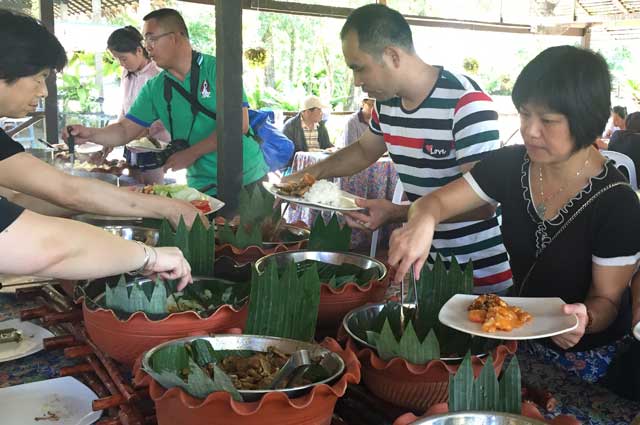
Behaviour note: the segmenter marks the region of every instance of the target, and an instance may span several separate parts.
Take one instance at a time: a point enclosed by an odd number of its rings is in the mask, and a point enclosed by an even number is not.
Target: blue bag
[[[294,153],[294,143],[286,136],[274,125],[275,120],[273,111],[264,111],[249,109],[249,122],[252,135],[258,142],[261,148],[265,160],[271,171],[282,169],[288,165]]]

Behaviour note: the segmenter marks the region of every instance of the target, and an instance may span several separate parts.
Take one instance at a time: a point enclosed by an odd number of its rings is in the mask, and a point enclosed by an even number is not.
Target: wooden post
[[[226,204],[222,213],[227,217],[232,217],[237,211],[243,176],[242,126],[242,2],[235,0],[216,0],[216,34],[217,78],[216,82],[217,100],[218,180],[218,195]]]
[[[57,103],[58,99],[57,90],[56,77],[55,73],[51,73],[46,82],[48,92],[48,96],[45,100],[45,118],[46,140],[51,143],[57,143],[59,139],[58,118],[58,107]],[[40,6],[41,20],[45,27],[54,35],[54,15],[53,0],[40,0]]]

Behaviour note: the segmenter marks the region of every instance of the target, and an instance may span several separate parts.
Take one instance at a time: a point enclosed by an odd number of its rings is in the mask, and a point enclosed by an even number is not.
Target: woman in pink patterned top
[[[160,68],[150,59],[148,53],[142,45],[143,38],[139,31],[130,25],[115,31],[110,35],[107,44],[108,49],[119,62],[123,69],[121,84],[123,96],[122,108],[119,116],[119,120],[123,119],[128,110],[135,100],[138,94],[146,82],[161,72]],[[142,171],[132,167],[133,176],[142,184],[162,184],[164,180],[164,170],[160,167],[152,170]],[[169,142],[172,138],[159,120],[154,122],[147,132],[143,133],[139,137],[148,136],[162,142]]]

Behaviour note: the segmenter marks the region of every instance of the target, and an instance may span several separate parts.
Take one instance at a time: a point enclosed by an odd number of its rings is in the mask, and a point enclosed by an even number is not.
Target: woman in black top
[[[625,121],[626,130],[619,130],[613,133],[608,145],[607,149],[613,151],[622,153],[630,157],[634,163],[636,174],[636,176],[640,176],[640,112],[635,112],[628,115]]]
[[[56,278],[81,279],[100,277],[133,271],[148,275],[157,275],[169,279],[180,279],[179,287],[183,287],[191,281],[190,267],[179,248],[155,248],[114,236],[97,227],[65,219],[41,215],[10,202],[5,197],[0,200],[0,273],[43,276]],[[34,110],[39,98],[47,95],[45,80],[52,70],[60,70],[66,62],[64,50],[56,38],[33,19],[0,9],[0,39],[12,48],[12,54],[0,57],[0,116],[19,118]],[[55,203],[59,199],[69,198],[78,201],[78,211],[85,205],[87,211],[108,213],[105,209],[122,214],[137,209],[136,202],[144,203],[145,198],[140,195],[130,199],[124,191],[108,185],[65,175],[41,161],[25,153],[21,146],[0,129],[0,185],[14,189],[20,189]],[[27,205],[50,212],[55,210],[45,202],[27,195],[15,196]]]
[[[577,329],[542,341],[543,345],[533,344],[538,352],[591,381],[597,380],[603,376],[621,337],[628,332],[630,324],[629,300],[624,295],[640,255],[640,206],[637,197],[624,178],[592,145],[605,126],[610,110],[610,77],[607,65],[601,56],[590,51],[569,46],[547,48],[523,69],[514,86],[512,98],[520,114],[523,145],[503,148],[479,163],[462,178],[419,200],[410,208],[409,224],[393,233],[391,240],[389,262],[398,268],[396,279],[401,279],[412,265],[417,273],[421,268],[427,256],[435,224],[488,203],[501,205],[503,217],[502,232],[514,275],[514,295],[537,297],[560,297],[567,302],[563,313],[577,315],[579,322]]]

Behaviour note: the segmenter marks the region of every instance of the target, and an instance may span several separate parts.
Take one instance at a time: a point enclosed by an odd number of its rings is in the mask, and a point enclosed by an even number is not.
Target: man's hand
[[[69,135],[68,128],[72,129],[71,130],[71,134],[75,137],[75,144],[78,145],[83,144],[87,142],[95,142],[93,139],[93,129],[85,126],[75,124],[69,126],[63,127],[61,135],[64,141],[67,142]]]
[[[357,198],[355,201],[357,206],[368,209],[367,213],[357,212],[346,212],[344,213],[347,223],[350,227],[365,230],[375,230],[382,225],[389,221],[396,216],[398,206],[385,199],[372,199],[372,200]]]
[[[177,152],[170,156],[166,162],[164,166],[165,171],[171,169],[175,171],[187,168],[193,164],[199,157],[190,149],[192,148],[187,148],[187,149]]]
[[[567,332],[553,337],[551,338],[554,343],[563,349],[567,349],[573,347],[578,343],[585,333],[588,320],[587,309],[585,304],[579,303],[567,304],[563,306],[563,313],[566,315],[571,315],[575,314],[578,318],[578,327],[572,331]]]

